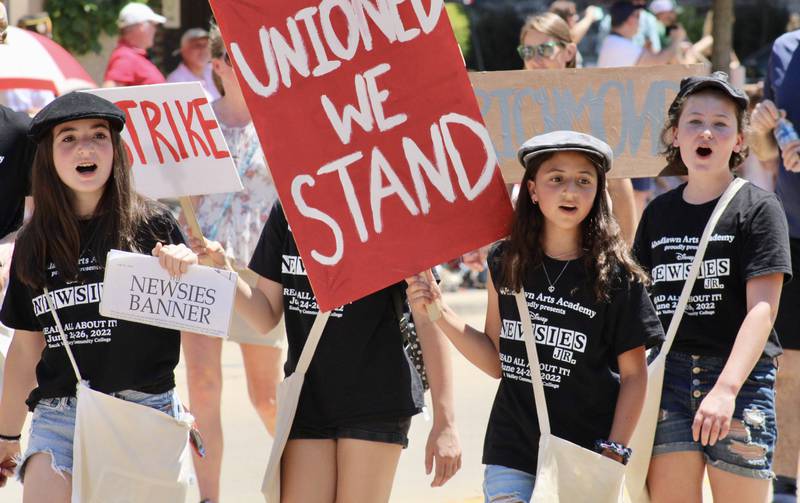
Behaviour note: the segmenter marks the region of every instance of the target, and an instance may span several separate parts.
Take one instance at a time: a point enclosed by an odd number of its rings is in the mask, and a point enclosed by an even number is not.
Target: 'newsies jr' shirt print
[[[47,269],[48,289],[83,377],[94,390],[107,393],[129,389],[150,393],[162,393],[174,387],[173,369],[178,363],[180,347],[180,336],[178,331],[105,317],[99,315],[99,304],[102,298],[104,268],[87,245],[94,235],[97,219],[80,221],[81,255],[79,262],[79,281],[73,282],[65,281],[54,264],[50,263]],[[8,291],[0,313],[0,321],[11,328],[42,333],[46,344],[36,369],[37,385],[28,398],[28,404],[32,409],[40,399],[75,395],[76,379],[66,353],[59,333],[42,290],[34,290],[17,280],[14,257]],[[156,239],[166,244],[184,242],[177,223],[167,211],[155,216],[138,229],[137,240],[141,252],[148,253],[155,245]]]
[[[529,314],[532,322],[552,430],[555,435],[591,449],[596,440],[608,438],[613,419],[619,387],[619,376],[615,373],[617,356],[636,347],[658,343],[663,336],[661,326],[643,285],[624,283],[618,277],[609,302],[597,302],[588,281],[582,258],[568,262],[545,258],[543,266],[547,268],[550,278],[556,278],[563,269],[552,293],[541,266],[529,272],[523,282]],[[534,474],[536,470],[539,430],[522,327],[513,293],[499,286],[498,281],[506,243],[501,242],[491,250],[488,261],[495,287],[498,291],[501,328],[499,343],[502,376],[490,417],[484,445],[483,463],[505,466]]]
[[[673,350],[678,352],[723,357],[729,354],[741,324],[747,314],[746,281],[755,277],[772,273],[784,273],[787,280],[791,277],[788,231],[784,212],[775,196],[749,183],[734,196],[711,235],[701,268],[676,337]],[[718,199],[699,205],[689,204],[683,200],[684,184],[655,199],[646,209],[638,228],[634,246],[636,257],[652,277],[651,296],[665,330],[669,325],[706,224]],[[767,356],[776,356],[782,352],[776,334],[773,329],[763,353]]]

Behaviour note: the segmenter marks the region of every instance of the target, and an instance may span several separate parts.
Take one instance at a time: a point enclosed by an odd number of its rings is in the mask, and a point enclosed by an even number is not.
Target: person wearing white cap
[[[669,36],[672,30],[679,26],[678,19],[679,9],[674,0],[654,0],[649,7],[650,12],[655,15],[659,23],[659,35],[662,42],[662,46],[668,46],[670,42]]]
[[[139,3],[129,3],[120,10],[117,22],[120,33],[118,44],[111,54],[104,78],[103,87],[128,86],[165,83],[163,75],[154,64],[147,59],[146,50],[153,46],[157,25],[162,24],[166,21],[165,17],[157,14],[147,5]]]
[[[167,77],[167,82],[188,82],[199,81],[203,87],[209,102],[213,102],[219,98],[220,94],[214,82],[211,64],[211,53],[209,47],[209,33],[204,28],[190,28],[182,35],[179,51],[182,61]]]

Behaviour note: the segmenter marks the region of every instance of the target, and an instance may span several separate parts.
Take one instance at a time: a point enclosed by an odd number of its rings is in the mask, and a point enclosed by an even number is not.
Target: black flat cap
[[[71,92],[55,99],[36,114],[32,120],[27,134],[33,141],[38,143],[53,127],[61,123],[74,120],[90,118],[98,118],[107,120],[113,130],[118,132],[122,130],[125,124],[125,115],[123,111],[110,101],[87,92]]]
[[[747,109],[749,102],[749,98],[743,91],[732,86],[728,81],[728,76],[725,72],[719,71],[707,76],[693,76],[682,79],[679,91],[670,107],[669,112],[671,114],[677,113],[680,102],[686,97],[696,93],[704,89],[718,89],[735,101],[738,107],[743,110]]]
[[[609,171],[613,162],[613,151],[609,145],[593,136],[575,131],[561,130],[535,136],[525,142],[518,150],[518,160],[526,170],[531,160],[542,154],[569,151],[575,151],[590,155],[605,172]]]

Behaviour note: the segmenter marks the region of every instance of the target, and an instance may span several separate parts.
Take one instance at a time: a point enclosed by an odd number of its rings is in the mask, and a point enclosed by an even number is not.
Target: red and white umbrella
[[[48,38],[33,32],[9,26],[5,45],[0,43],[0,89],[24,88],[49,90],[58,95],[77,89],[95,88],[96,84],[80,64],[67,50]]]

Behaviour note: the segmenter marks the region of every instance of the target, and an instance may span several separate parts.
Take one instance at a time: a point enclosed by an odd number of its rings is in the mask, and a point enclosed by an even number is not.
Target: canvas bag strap
[[[70,347],[69,343],[54,305],[47,287],[44,287],[44,295],[49,308],[59,331],[63,345],[66,351],[74,372],[79,383],[82,381],[82,377]]]
[[[330,315],[331,311],[319,312],[316,317],[303,349],[297,365],[294,372],[305,374],[309,366],[327,322]]]
[[[664,343],[661,350],[664,355],[668,354],[674,340],[695,282],[700,270],[708,243],[719,219],[736,193],[748,182],[741,178],[735,178],[729,185],[718,201],[705,227],[687,278],[680,295],[678,303],[669,325]]]
[[[551,433],[547,407],[537,351],[533,334],[533,330],[524,290],[514,293],[520,318],[522,324],[524,340],[529,364],[531,379],[540,432],[543,436]]]

